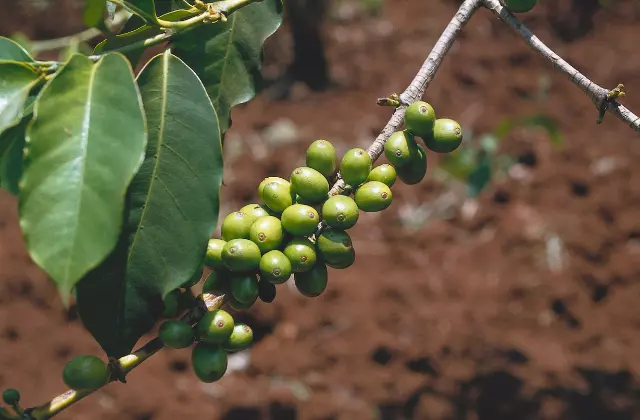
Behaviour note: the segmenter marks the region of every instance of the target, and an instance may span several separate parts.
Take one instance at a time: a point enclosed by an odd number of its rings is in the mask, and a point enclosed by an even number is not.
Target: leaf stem
[[[65,392],[52,399],[50,402],[25,410],[25,418],[29,420],[47,420],[58,414],[64,410],[97,390],[76,390],[70,389]],[[162,342],[157,336],[131,354],[123,356],[115,361],[115,370],[112,370],[112,374],[108,383],[117,381],[122,379],[130,372],[159,351],[164,347]],[[216,298],[208,294],[195,297],[193,307],[179,319],[193,325],[198,322],[206,312],[212,310],[220,308],[224,302],[223,297]]]

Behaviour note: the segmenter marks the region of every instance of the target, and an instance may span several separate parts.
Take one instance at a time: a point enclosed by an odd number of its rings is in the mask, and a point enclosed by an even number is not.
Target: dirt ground
[[[557,119],[566,140],[563,149],[553,149],[544,131],[515,130],[501,147],[520,161],[509,177],[497,180],[474,202],[459,207],[446,219],[433,218],[410,231],[400,222],[415,221],[423,204],[441,201],[450,187],[432,176],[416,186],[394,186],[394,204],[383,214],[364,214],[352,232],[358,260],[349,270],[333,270],[326,294],[316,299],[304,299],[284,284],[274,304],[259,304],[242,317],[254,326],[258,339],[252,350],[233,359],[231,372],[219,384],[201,385],[189,368],[189,351],[163,351],[131,374],[127,385],[112,384],[58,416],[62,419],[109,419],[164,420],[188,418],[239,420],[399,420],[404,419],[509,420],[552,419],[617,420],[640,419],[640,168],[633,168],[640,155],[638,136],[610,115],[598,127],[596,110],[586,97],[488,12],[484,10],[475,17],[449,55],[426,96],[440,115],[454,117],[475,134],[489,131],[505,118],[545,113]],[[226,140],[224,212],[256,200],[256,184],[267,175],[287,176],[304,158],[304,149],[316,138],[331,139],[341,151],[369,143],[389,117],[389,110],[375,107],[376,98],[405,88],[460,2],[455,1],[385,0],[380,16],[367,18],[347,5],[340,6],[325,35],[336,90],[313,94],[298,86],[290,100],[274,103],[262,97],[233,111],[233,127]],[[20,388],[26,406],[44,402],[64,389],[60,373],[65,363],[76,354],[101,352],[72,311],[65,312],[47,278],[29,262],[18,228],[15,200],[2,193],[0,203],[0,386]],[[570,12],[570,0],[546,1],[525,20],[540,38],[602,86],[624,83],[629,94],[624,103],[640,111],[640,56],[637,52],[640,10],[635,0],[615,0],[610,7],[583,14]],[[1,14],[0,32],[4,34],[20,29],[34,36],[58,36],[78,28],[71,18],[60,28]],[[287,61],[290,41],[284,27],[267,45],[265,74],[276,75]],[[438,158],[430,154],[432,175]]]

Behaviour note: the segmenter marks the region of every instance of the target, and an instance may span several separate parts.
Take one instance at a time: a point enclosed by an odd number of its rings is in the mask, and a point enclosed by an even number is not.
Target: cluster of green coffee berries
[[[415,136],[421,137],[428,149],[441,153],[451,152],[459,146],[462,140],[462,128],[452,119],[436,119],[434,108],[426,102],[419,101],[408,107],[405,116],[406,129],[394,133],[385,144],[384,151],[390,163],[373,167],[372,159],[365,150],[359,148],[349,149],[339,161],[334,145],[325,140],[317,140],[310,145],[306,153],[306,166],[295,168],[288,179],[269,177],[260,182],[257,192],[262,202],[247,205],[225,217],[221,224],[221,239],[210,239],[204,263],[213,270],[204,283],[203,292],[225,295],[233,308],[241,310],[251,307],[258,298],[271,302],[275,297],[275,285],[284,283],[293,275],[296,287],[303,296],[318,297],[327,287],[327,267],[345,269],[355,262],[355,252],[349,235],[346,231],[356,225],[360,211],[375,212],[386,209],[392,202],[391,188],[398,178],[407,184],[415,184],[424,178],[427,165],[425,149],[416,143]],[[329,196],[330,184],[338,172],[351,193]]]
[[[537,0],[502,0],[503,4],[510,10],[515,13],[525,13],[530,11],[537,5]]]
[[[461,145],[463,134],[460,125],[452,119],[437,119],[434,108],[426,102],[418,101],[407,107],[404,120],[405,129],[393,133],[384,145],[384,153],[389,162],[373,167],[372,159],[365,150],[358,148],[348,150],[339,162],[334,145],[325,140],[316,140],[306,151],[306,166],[295,168],[288,179],[269,177],[260,182],[257,192],[262,202],[247,205],[225,217],[221,225],[221,238],[209,240],[203,265],[188,282],[167,295],[164,302],[164,318],[174,318],[189,306],[190,288],[201,280],[204,264],[212,270],[203,283],[202,292],[222,296],[235,310],[247,310],[259,299],[270,303],[276,298],[276,285],[284,283],[293,276],[297,290],[306,297],[318,297],[327,288],[328,268],[345,269],[355,263],[355,252],[348,230],[356,225],[360,211],[377,212],[388,208],[392,201],[391,188],[398,179],[410,185],[420,182],[426,174],[427,160],[425,149],[415,141],[421,137],[427,149],[439,153],[450,153]],[[253,342],[253,332],[248,325],[235,322],[231,314],[220,308],[209,312],[194,326],[180,319],[169,319],[159,327],[158,338],[169,348],[182,349],[192,346],[192,365],[197,377],[204,382],[218,381],[226,371],[229,352],[245,349]],[[72,359],[64,369],[63,378],[66,385],[73,389],[97,389],[110,380],[109,367],[99,357],[84,355]],[[330,182],[336,181],[338,172],[347,185],[342,194],[329,196]]]

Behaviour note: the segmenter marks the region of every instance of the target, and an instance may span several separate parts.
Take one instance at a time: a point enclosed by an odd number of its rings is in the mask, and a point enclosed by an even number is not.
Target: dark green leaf
[[[25,102],[26,102],[30,91],[40,80],[40,75],[29,66],[21,62],[0,60],[0,133],[9,127],[16,124],[23,115]]]
[[[262,81],[260,72],[262,59],[263,42],[280,26],[282,19],[282,0],[263,0],[232,13],[226,23],[219,22],[214,24],[202,26],[177,37],[173,45],[175,54],[183,58],[188,65],[192,67],[201,78],[218,113],[223,134],[230,126],[230,113],[232,107],[248,101],[254,97]]]
[[[487,153],[481,153],[478,157],[477,163],[475,167],[468,176],[467,185],[468,195],[471,197],[476,197],[490,182],[492,174],[492,161],[491,156]]]
[[[162,313],[162,300],[165,295],[191,278],[203,261],[208,241],[215,227],[218,215],[219,195],[223,168],[220,135],[216,113],[203,85],[192,70],[176,57],[167,52],[151,60],[139,75],[138,79],[148,123],[149,135],[145,161],[131,184],[128,193],[128,214],[122,242],[111,258],[78,284],[78,310],[84,323],[109,356],[120,356],[129,352],[140,337],[151,329]]]
[[[86,26],[93,27],[99,26],[103,22],[106,9],[106,0],[84,0],[83,20]]]
[[[117,242],[121,228],[125,192],[133,176],[142,163],[147,136],[144,115],[140,98],[130,66],[121,54],[108,54],[95,64],[83,55],[75,55],[45,87],[39,95],[34,108],[34,119],[27,131],[27,140],[20,198],[20,222],[31,258],[44,269],[58,286],[65,302],[70,290],[79,279],[107,257]]]
[[[23,149],[24,150],[26,129],[31,118],[25,117],[20,123],[4,131],[0,136],[0,186],[12,194],[19,195],[19,183],[22,173]]]
[[[154,0],[124,0],[124,5],[133,13],[141,17],[147,21],[152,23],[157,22],[157,18]]]
[[[29,54],[21,45],[10,39],[5,37],[0,37],[0,60],[9,60],[21,62],[32,62],[35,60]]]

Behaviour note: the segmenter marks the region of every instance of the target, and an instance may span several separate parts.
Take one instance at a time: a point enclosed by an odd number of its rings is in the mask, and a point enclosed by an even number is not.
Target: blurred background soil
[[[499,147],[517,159],[508,176],[497,179],[475,200],[464,199],[450,184],[435,176],[438,157],[431,154],[428,178],[417,186],[396,185],[391,209],[379,214],[364,214],[352,233],[357,254],[356,264],[345,271],[332,270],[326,294],[316,299],[303,298],[287,285],[280,286],[274,304],[259,303],[242,317],[254,326],[258,340],[252,349],[233,358],[228,375],[218,384],[201,384],[190,370],[189,351],[163,351],[128,376],[128,384],[112,384],[58,416],[62,419],[109,419],[166,420],[172,419],[383,420],[420,419],[499,420],[559,419],[612,420],[640,419],[640,170],[640,144],[636,134],[610,115],[596,126],[597,113],[590,100],[485,10],[477,14],[454,46],[426,95],[440,116],[459,119],[469,134],[487,133],[504,119],[544,113],[558,120],[565,142],[562,148],[552,148],[545,130],[517,129]],[[288,176],[291,170],[304,162],[304,150],[317,137],[332,140],[341,153],[352,147],[366,147],[387,121],[390,110],[376,107],[375,98],[404,90],[461,2],[444,0],[385,0],[376,13],[365,12],[359,1],[336,1],[324,32],[334,89],[319,94],[296,85],[289,100],[272,102],[264,96],[233,111],[233,126],[226,139],[222,214],[256,200],[256,186],[265,175]],[[101,351],[80,324],[73,310],[64,311],[54,288],[28,258],[18,227],[16,201],[3,192],[0,198],[0,386],[20,388],[25,406],[41,403],[62,391],[61,369],[72,356]],[[594,2],[546,1],[524,20],[544,42],[602,86],[624,83],[630,95],[623,101],[638,113],[640,109],[640,7],[635,0],[614,0],[603,9]],[[20,32],[39,40],[81,31],[79,0],[9,2],[1,0],[0,34]],[[267,43],[265,73],[270,78],[282,73],[290,59],[291,41],[285,26]]]

